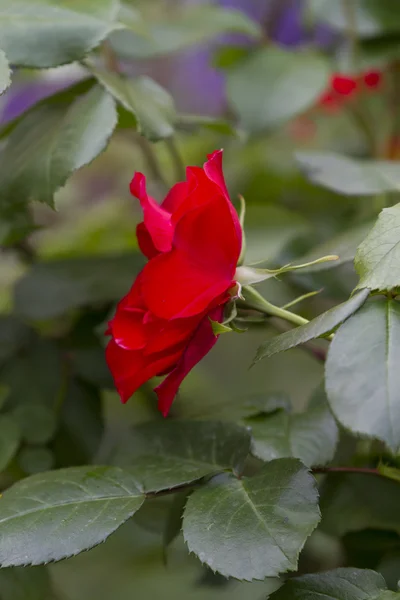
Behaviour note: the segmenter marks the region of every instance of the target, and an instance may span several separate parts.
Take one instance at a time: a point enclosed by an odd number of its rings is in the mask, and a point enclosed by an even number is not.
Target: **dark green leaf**
[[[56,600],[52,590],[51,580],[48,571],[45,567],[32,567],[30,568],[9,568],[0,570],[0,591],[2,600]]]
[[[228,70],[226,75],[229,101],[237,113],[241,123],[246,130],[255,133],[261,130],[274,128],[313,105],[325,88],[329,78],[329,67],[323,56],[307,51],[292,53],[274,46],[269,46],[256,51],[234,68]]]
[[[279,590],[272,594],[271,600],[293,600],[297,599],[308,600],[318,600],[322,599],[329,600],[382,600],[385,598],[389,599],[386,583],[382,575],[370,570],[357,569],[351,568],[341,568],[323,573],[309,574],[288,580]]]
[[[182,529],[182,522],[184,510],[189,494],[186,490],[175,494],[169,512],[163,533],[163,547],[165,552],[168,547],[180,533]]]
[[[400,285],[400,203],[385,209],[381,212],[375,225],[361,244],[358,249],[355,259],[355,266],[360,279],[357,287],[358,289],[367,287],[374,290],[389,290]]]
[[[29,403],[26,398],[25,402],[16,407],[12,413],[13,417],[21,430],[24,441],[34,444],[44,444],[50,441],[54,435],[57,427],[56,413],[54,407],[50,407],[43,404]]]
[[[53,194],[65,184],[69,176],[76,170],[89,163],[105,148],[117,122],[117,116],[114,101],[100,86],[96,86],[67,106],[58,107],[53,104],[41,104],[22,118],[13,130],[5,147],[0,154],[2,166],[0,179],[1,201],[0,209],[10,211],[32,199],[53,206]]]
[[[261,35],[261,30],[258,24],[248,18],[240,11],[222,8],[212,5],[205,4],[197,6],[189,6],[177,11],[169,11],[170,15],[151,24],[147,24],[146,35],[136,35],[129,31],[122,31],[114,33],[111,38],[114,49],[120,54],[129,58],[148,58],[176,52],[190,46],[205,42],[223,33],[230,32],[243,33],[252,37],[257,37]]]
[[[302,413],[290,414],[284,410],[278,410],[271,414],[261,415],[246,419],[245,424],[250,427],[252,435],[252,454],[265,461],[269,461],[278,458],[290,457],[299,458],[306,466],[322,465],[333,459],[338,439],[338,430],[334,419],[326,403],[321,402],[310,407]]]
[[[35,320],[48,319],[58,317],[75,308],[95,303],[106,303],[120,299],[129,289],[134,278],[142,265],[142,258],[137,254],[125,254],[127,255],[63,260],[36,264],[29,272],[18,281],[15,287],[15,311],[28,319]]]
[[[299,461],[294,459],[280,459],[268,463],[255,477],[238,479],[226,476],[218,476],[189,497],[184,514],[183,527],[184,536],[190,550],[211,568],[226,576],[249,581],[269,577],[274,577],[283,572],[296,569],[299,554],[307,538],[315,528],[320,518],[317,500],[318,496],[313,478]]]
[[[332,535],[341,537],[350,532],[362,531],[368,529],[375,530],[400,532],[400,518],[398,508],[400,500],[400,483],[381,477],[375,477],[372,483],[370,475],[358,474],[340,474],[336,473],[329,476],[324,482],[321,488],[321,505],[322,517],[321,526],[323,530]]]
[[[393,0],[364,0],[351,0],[355,10],[355,24],[358,34],[363,37],[373,37],[381,33],[400,30],[400,14],[394,9]],[[310,0],[309,5],[309,9],[316,20],[325,22],[335,29],[345,32],[348,27],[348,18],[344,8],[344,4],[340,2],[333,2],[330,0]]]
[[[320,153],[298,152],[295,157],[305,174],[312,182],[341,194],[352,195],[373,195],[386,192],[396,191],[400,190],[400,167],[398,162],[388,161],[359,160],[333,153]]]
[[[54,465],[54,455],[50,449],[43,447],[25,446],[27,447],[22,448],[18,455],[18,463],[24,472],[26,474],[31,475],[50,470]]]
[[[0,94],[4,92],[11,83],[11,74],[9,65],[6,57],[3,51],[0,49]]]
[[[113,451],[113,464],[131,467],[130,470],[146,491],[155,491],[174,487],[195,481],[207,475],[214,474],[225,469],[231,469],[236,472],[240,472],[250,449],[250,435],[245,428],[229,423],[201,421],[162,421],[146,423],[133,429],[128,439],[122,441]]]
[[[148,77],[129,78],[124,76],[90,67],[91,71],[108,92],[129,112],[135,117],[137,130],[152,141],[156,141],[173,135],[176,116],[173,99],[166,90],[153,80]]]
[[[71,351],[71,360],[76,374],[87,382],[99,388],[114,389],[114,383],[106,362],[104,349],[100,344],[97,346],[91,346],[91,347],[75,349]]]
[[[365,289],[352,297],[347,301],[335,307],[320,315],[308,323],[295,328],[281,335],[271,339],[261,345],[258,350],[255,358],[253,364],[264,358],[267,358],[277,353],[282,352],[328,333],[341,323],[347,319],[360,308],[367,298],[369,294],[369,290]]]
[[[1,382],[9,388],[9,393],[6,404],[15,411],[19,405],[44,406],[54,411],[62,384],[62,365],[60,352],[58,347],[55,343],[45,339],[33,338],[27,348],[2,366],[0,372]]]
[[[11,64],[28,67],[34,67],[41,68],[52,67],[82,59],[84,55],[98,45],[110,32],[119,27],[116,23],[119,5],[118,0],[81,0],[74,2],[67,0],[13,0],[11,12],[9,0],[0,0],[0,36],[2,48],[5,52]]]
[[[400,371],[398,367],[400,359],[400,304],[393,300],[384,299],[368,303],[356,314],[340,327],[331,344],[326,364],[326,390],[333,413],[342,425],[353,432],[378,438],[384,442],[395,452],[400,448]]]
[[[0,316],[0,364],[15,354],[26,344],[29,339],[29,330],[27,326],[13,316]]]
[[[21,442],[21,433],[17,422],[12,417],[6,414],[0,416],[0,472],[4,470],[15,455]]]
[[[73,379],[69,384],[62,407],[58,432],[52,446],[55,453],[57,466],[65,466],[86,464],[92,462],[99,448],[103,434],[104,428],[101,399],[98,389]]]
[[[144,498],[133,477],[119,468],[93,466],[71,468],[32,476],[19,482],[5,492],[0,500],[0,565],[5,566],[37,565],[75,555],[100,543],[140,508]]]

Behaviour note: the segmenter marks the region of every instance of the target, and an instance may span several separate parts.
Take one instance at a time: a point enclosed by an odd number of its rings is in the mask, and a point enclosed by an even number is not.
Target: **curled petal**
[[[240,250],[235,230],[226,201],[222,196],[218,196],[205,206],[191,212],[181,219],[175,232],[174,243],[175,247],[171,252],[159,255],[147,264],[142,273],[142,293],[145,302],[151,312],[161,318],[167,319],[188,317],[205,312],[210,304],[233,285],[233,279]]]
[[[144,223],[147,230],[156,249],[161,252],[167,251],[171,248],[173,231],[170,214],[164,209],[152,198],[147,194],[146,187],[146,179],[142,173],[136,173],[130,185],[131,194],[139,199],[143,211],[144,219]]]
[[[144,222],[142,222],[137,225],[136,232],[139,247],[143,255],[150,259],[156,256],[159,252],[155,246],[151,236]]]
[[[186,376],[193,368],[212,348],[215,344],[218,338],[213,332],[210,320],[220,322],[222,319],[223,308],[219,307],[204,317],[187,346],[175,368],[171,371],[160,385],[155,390],[158,397],[158,406],[163,415],[167,416],[174,399],[183,380]]]
[[[115,385],[120,396],[122,402],[126,403],[140,386],[153,377],[171,370],[177,363],[182,355],[184,347],[179,347],[173,350],[169,349],[164,352],[149,356],[145,356],[141,350],[127,350],[123,349],[116,344],[114,340],[110,340],[106,349],[106,360],[113,377]]]

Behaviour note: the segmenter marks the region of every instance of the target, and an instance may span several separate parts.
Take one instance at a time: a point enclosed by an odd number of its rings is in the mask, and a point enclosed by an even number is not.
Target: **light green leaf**
[[[171,11],[161,19],[151,23],[147,23],[146,36],[134,34],[128,31],[115,32],[111,37],[112,44],[117,53],[128,58],[143,59],[174,53],[191,46],[203,43],[223,33],[232,32],[242,33],[252,37],[261,37],[261,29],[259,25],[247,17],[241,11],[221,8],[214,5],[204,4],[200,6],[189,6],[177,11]]]
[[[2,50],[0,50],[0,94],[2,94],[9,86],[11,82],[11,73],[9,65],[6,56]]]
[[[382,575],[370,570],[365,569],[343,568],[339,568],[334,570],[322,573],[309,574],[290,579],[277,591],[271,595],[271,600],[293,600],[301,598],[303,600],[348,600],[380,600],[389,599],[388,595],[393,593],[387,591],[387,585]],[[400,594],[393,594],[393,600],[400,596]]]
[[[307,177],[314,183],[341,194],[350,195],[371,195],[400,190],[400,163],[392,161],[359,160],[333,153],[297,152],[296,157],[297,161]]]
[[[80,0],[76,3],[69,0],[12,0],[12,7],[9,0],[0,0],[0,33],[1,45],[11,64],[27,67],[45,68],[52,67],[82,59],[90,51],[94,48],[114,30],[120,27],[116,22],[119,8],[119,0]]]
[[[314,261],[320,256],[330,254],[334,254],[338,256],[338,260],[334,262],[326,262],[310,266],[304,268],[303,273],[320,271],[335,268],[349,262],[353,261],[358,247],[373,225],[369,222],[358,225],[346,230],[323,242],[311,250],[300,259],[302,263]]]
[[[33,567],[29,568],[9,568],[0,570],[0,587],[2,600],[54,600],[54,596],[50,577],[48,571],[45,567]]]
[[[65,184],[69,176],[76,170],[89,163],[104,150],[117,122],[117,115],[113,99],[100,86],[96,86],[70,104],[59,106],[52,104],[41,104],[20,120],[12,132],[5,147],[0,154],[2,169],[0,179],[0,190],[1,194],[0,209],[10,211],[32,199],[53,206],[53,194]]]
[[[136,122],[137,130],[152,141],[156,141],[173,135],[176,116],[174,104],[172,97],[165,89],[149,77],[130,78],[113,73],[100,70],[88,65],[91,71],[101,84],[127,111],[133,115]]]
[[[396,205],[382,210],[375,225],[361,244],[358,249],[355,259],[355,267],[360,279],[356,289],[368,287],[373,290],[381,290],[385,291],[400,286],[400,203]]]
[[[29,477],[19,482],[6,491],[0,499],[0,566],[37,565],[75,555],[102,542],[139,509],[144,499],[143,495],[132,475],[118,468],[93,466],[58,470]]]
[[[0,417],[0,472],[4,470],[15,455],[21,442],[21,433],[18,424],[13,417],[7,414],[2,414]]]
[[[293,53],[273,46],[269,46],[257,50],[235,68],[229,69],[226,74],[227,80],[228,99],[239,117],[240,121],[244,128],[252,133],[274,128],[310,107],[317,99],[326,87],[329,77],[329,67],[323,56],[307,51]]]
[[[260,346],[254,359],[253,364],[264,358],[267,358],[277,353],[282,352],[311,340],[322,336],[330,332],[338,325],[347,319],[360,308],[367,298],[369,294],[369,290],[365,289],[351,297],[349,300],[335,307],[320,315],[308,323],[295,328],[286,332],[267,341]]]
[[[226,576],[248,581],[276,576],[280,573],[296,569],[299,554],[307,538],[315,528],[320,518],[317,500],[318,496],[314,480],[300,461],[293,459],[279,459],[268,463],[255,477],[238,479],[226,476],[217,477],[191,495],[186,505],[183,523],[184,537],[189,549],[211,568]]]
[[[355,10],[355,23],[358,34],[363,37],[373,37],[385,33],[400,31],[400,16],[398,12],[393,10],[393,4],[392,0],[378,0],[351,0]],[[342,31],[346,31],[348,27],[348,19],[341,2],[333,2],[330,0],[310,0],[308,8],[316,21],[327,23],[333,28]]]
[[[307,408],[304,412],[292,414],[282,409],[269,414],[259,415],[245,419],[244,423],[251,429],[252,439],[252,453],[262,460],[269,461],[278,458],[292,457],[298,458],[307,466],[323,465],[332,460],[338,440],[338,430],[334,419],[326,403],[320,402]]]
[[[111,460],[113,464],[130,467],[130,471],[141,484],[146,491],[155,491],[174,487],[200,479],[205,476],[217,473],[226,469],[241,472],[245,460],[250,450],[250,435],[245,428],[229,423],[201,421],[162,421],[148,423],[134,428],[127,439],[123,439],[114,449]]]
[[[400,304],[393,300],[384,299],[370,302],[341,326],[335,335],[329,350],[326,365],[326,390],[332,411],[340,423],[353,432],[377,438],[386,443],[391,450],[396,451],[400,448],[400,371],[398,367],[400,359]]]
[[[120,299],[129,289],[134,278],[142,265],[141,257],[136,254],[91,258],[69,259],[36,264],[17,282],[14,292],[15,311],[27,319],[36,320],[55,318],[77,307],[94,303],[104,303]]]

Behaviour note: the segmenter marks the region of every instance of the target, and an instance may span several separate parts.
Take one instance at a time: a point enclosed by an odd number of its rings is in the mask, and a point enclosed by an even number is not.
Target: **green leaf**
[[[76,3],[69,0],[13,0],[11,11],[9,0],[0,0],[0,34],[1,44],[11,64],[27,67],[45,68],[52,67],[82,59],[90,51],[98,45],[114,30],[121,26],[116,23],[119,7],[119,0],[80,0]]]
[[[312,106],[326,87],[329,77],[329,67],[323,56],[307,51],[293,53],[276,47],[269,46],[253,52],[248,59],[244,60],[235,68],[229,69],[226,74],[227,82],[228,98],[232,106],[237,113],[241,123],[245,129],[252,133],[256,133],[264,129],[272,129]]]
[[[2,50],[0,50],[0,94],[2,94],[9,86],[11,82],[11,73],[9,65],[6,56]]]
[[[149,77],[142,76],[135,79],[98,69],[88,64],[91,71],[105,89],[130,113],[134,116],[137,130],[152,141],[156,141],[173,135],[176,118],[174,103],[170,94],[161,86]]]
[[[393,531],[400,535],[400,517],[398,508],[400,500],[400,486],[398,482],[375,476],[372,483],[370,475],[356,474],[343,474],[335,473],[326,478],[321,488],[321,499],[320,504],[322,515],[321,528],[326,532],[334,536],[342,537],[350,532],[362,531],[368,529],[372,530]]]
[[[347,319],[360,308],[367,298],[369,294],[369,290],[365,289],[351,297],[349,300],[331,309],[320,315],[308,323],[300,326],[264,342],[259,348],[252,364],[254,364],[264,358],[267,358],[277,353],[282,352],[299,345],[324,335],[331,331],[338,325]]]
[[[147,23],[146,35],[136,35],[129,31],[123,31],[115,32],[111,37],[112,45],[117,53],[128,58],[143,59],[174,53],[191,46],[203,43],[221,34],[231,32],[242,33],[252,37],[261,37],[261,27],[238,10],[226,9],[213,5],[204,4],[200,6],[189,6],[177,11],[170,11],[162,18],[151,23]]]
[[[357,289],[368,287],[373,290],[380,290],[387,291],[400,285],[400,203],[396,205],[382,210],[375,225],[361,244],[358,249],[355,259],[355,264],[356,270],[360,278]]]
[[[49,448],[43,447],[27,446],[22,448],[17,457],[18,463],[26,475],[30,475],[50,470],[54,465],[55,458],[53,453]]]
[[[45,567],[34,567],[30,568],[9,568],[0,570],[0,587],[2,600],[54,600],[54,596],[50,577],[48,571]]]
[[[183,512],[189,495],[187,490],[176,493],[171,504],[168,516],[165,525],[163,533],[163,547],[165,553],[168,547],[180,533],[182,529]]]
[[[355,24],[358,34],[363,37],[372,37],[384,33],[400,31],[400,16],[398,12],[393,10],[393,4],[392,0],[380,0],[377,2],[374,0],[351,0],[355,10]],[[333,28],[345,32],[348,27],[348,19],[343,7],[342,3],[329,0],[310,0],[308,8],[315,20],[329,24]]]
[[[166,489],[193,482],[206,476],[228,469],[240,473],[250,449],[250,435],[245,428],[229,423],[201,421],[162,421],[147,423],[134,428],[127,439],[121,441],[114,449],[111,463],[123,466],[131,466],[130,470],[146,491],[155,491]]]
[[[251,429],[252,439],[252,453],[263,461],[270,461],[277,458],[293,457],[298,458],[307,466],[322,465],[332,460],[338,440],[338,431],[337,426],[326,402],[320,402],[308,407],[304,412],[291,414],[284,410],[278,410],[270,414],[265,414],[247,418],[244,422]]]
[[[128,292],[134,278],[142,265],[142,258],[137,254],[127,254],[118,256],[57,260],[35,264],[17,283],[14,290],[14,297],[15,311],[26,319],[37,320],[55,318],[62,315],[75,308],[96,303],[108,303],[119,299]]]
[[[56,454],[57,465],[62,467],[66,466],[87,464],[93,461],[100,446],[104,430],[102,406],[99,390],[92,386],[89,386],[78,380],[71,380],[61,410],[59,427],[52,446]]]
[[[300,598],[303,600],[344,600],[382,600],[385,598],[389,600],[386,583],[382,575],[370,570],[365,569],[343,568],[339,568],[334,570],[323,573],[308,574],[290,579],[277,591],[270,596],[271,600],[292,600]],[[393,594],[395,600],[398,594]]]
[[[12,316],[0,316],[0,364],[18,352],[29,340],[29,331],[28,327],[16,318]]]
[[[276,576],[280,573],[296,569],[299,554],[307,538],[315,528],[320,518],[317,500],[318,496],[314,480],[300,461],[293,459],[280,459],[267,463],[255,477],[238,479],[231,476],[221,476],[214,479],[191,495],[186,505],[183,523],[184,537],[189,549],[211,568],[226,576],[248,581]]]
[[[18,424],[13,417],[7,414],[2,414],[0,417],[0,473],[4,470],[15,455],[21,442],[21,433]]]
[[[398,162],[390,161],[359,160],[333,153],[297,152],[295,157],[305,175],[314,183],[334,191],[340,194],[351,195],[372,195],[400,190],[400,167]]]
[[[57,426],[56,414],[54,408],[45,405],[26,402],[16,407],[12,413],[13,417],[21,430],[24,441],[34,444],[44,444],[50,441],[54,436]]]
[[[346,230],[323,242],[308,252],[299,259],[302,263],[309,262],[316,260],[319,256],[331,254],[335,254],[339,257],[337,261],[333,262],[326,262],[310,266],[303,269],[303,273],[312,272],[318,272],[324,270],[335,268],[349,262],[353,261],[358,247],[372,226],[371,222],[358,225]]]
[[[0,373],[1,382],[9,388],[9,394],[5,404],[14,411],[20,406],[43,407],[54,411],[62,383],[62,364],[60,351],[56,343],[42,338],[36,338],[32,337],[29,346],[2,366]]]
[[[326,364],[326,390],[332,411],[341,424],[353,432],[377,438],[385,442],[394,452],[400,448],[400,399],[398,391],[400,387],[400,372],[398,367],[400,359],[400,304],[390,299],[381,299],[367,304],[338,329],[330,346]]]
[[[209,116],[185,114],[186,115],[178,115],[176,119],[176,128],[183,131],[187,131],[191,133],[195,132],[200,129],[204,129],[210,131],[223,135],[232,136],[238,136],[240,132],[236,129],[234,125],[228,121],[220,118]]]
[[[130,474],[118,468],[93,466],[59,470],[32,476],[17,483],[4,493],[0,501],[0,566],[37,565],[75,555],[102,542],[140,508],[144,497],[135,480]]]
[[[315,265],[323,264],[327,262],[337,261],[338,256],[334,255],[319,257],[313,261],[302,264],[294,264],[290,263],[280,268],[276,269],[256,268],[249,266],[238,266],[236,270],[235,278],[241,285],[246,286],[264,281],[273,277],[277,277],[285,273],[309,268]]]
[[[22,118],[12,132],[5,147],[0,154],[2,169],[0,180],[1,199],[0,209],[10,211],[31,199],[53,206],[53,194],[65,184],[69,176],[76,170],[89,163],[104,150],[117,122],[116,110],[113,99],[100,86],[96,86],[70,104],[59,108],[53,104],[41,104]]]

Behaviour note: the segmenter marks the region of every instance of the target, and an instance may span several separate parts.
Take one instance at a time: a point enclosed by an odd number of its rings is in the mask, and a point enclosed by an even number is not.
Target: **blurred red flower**
[[[211,321],[222,322],[224,305],[231,299],[235,285],[234,276],[242,244],[242,232],[238,217],[228,195],[222,168],[222,150],[209,155],[203,168],[187,167],[187,180],[174,185],[161,205],[147,194],[145,176],[137,172],[131,183],[131,193],[139,199],[143,210],[144,220],[137,226],[137,235],[140,248],[149,261],[136,279],[130,291],[119,303],[114,318],[110,321],[108,332],[112,337],[107,347],[106,358],[122,401],[126,402],[140,386],[154,376],[166,375],[165,379],[155,390],[159,400],[159,409],[166,417],[183,378],[213,347],[218,337],[213,331]]]
[[[369,71],[360,75],[352,76],[337,73],[332,76],[329,88],[324,92],[319,101],[319,105],[328,110],[337,110],[347,101],[355,96],[363,90],[376,90],[382,85],[382,73],[379,71]]]

